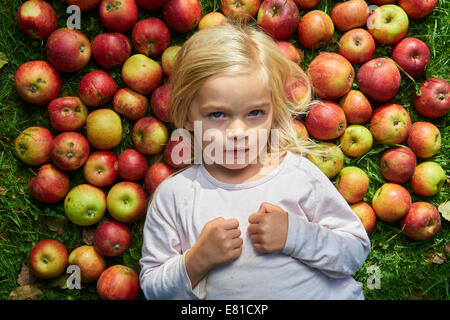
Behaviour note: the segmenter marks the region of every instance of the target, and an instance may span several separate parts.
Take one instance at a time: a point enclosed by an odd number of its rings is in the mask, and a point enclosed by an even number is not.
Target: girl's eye
[[[263,111],[261,110],[254,110],[250,112],[249,115],[254,116],[258,116],[258,112],[261,112],[262,115]]]
[[[221,118],[221,115],[223,115],[223,112],[213,112],[209,114],[208,117],[211,117],[216,119]]]

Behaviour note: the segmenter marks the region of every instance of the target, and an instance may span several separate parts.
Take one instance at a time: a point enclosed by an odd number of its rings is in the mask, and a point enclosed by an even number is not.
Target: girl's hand
[[[248,220],[250,224],[248,230],[255,250],[264,253],[271,253],[281,251],[284,249],[288,230],[288,213],[278,206],[265,202],[263,202],[257,212],[250,215]]]
[[[238,258],[241,254],[243,241],[240,236],[239,223],[237,219],[225,219],[220,217],[207,222],[204,226],[197,241],[190,250],[186,253],[185,260],[186,269],[193,289],[201,279],[207,274],[209,270],[215,267],[232,261]]]

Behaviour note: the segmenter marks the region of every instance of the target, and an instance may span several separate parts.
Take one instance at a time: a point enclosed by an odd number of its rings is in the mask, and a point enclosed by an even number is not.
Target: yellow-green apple
[[[86,283],[91,283],[97,280],[106,267],[106,263],[104,258],[95,250],[94,246],[87,245],[83,245],[74,249],[70,254],[68,258],[68,263],[71,265],[76,265],[80,268],[81,282]]]
[[[128,227],[124,224],[114,221],[103,221],[96,229],[94,233],[93,242],[96,251],[102,255],[108,257],[116,257],[120,255],[125,252],[128,248],[130,244],[131,238],[131,233]]]
[[[336,28],[342,32],[358,27],[364,26],[366,22],[369,15],[368,4],[363,0],[349,0],[351,1],[340,2],[334,5],[330,13],[331,18]]]
[[[138,273],[129,267],[121,265],[114,265],[104,270],[104,271],[99,278],[96,286],[99,297],[103,300],[136,300],[139,296],[140,290]]]
[[[70,131],[61,133],[55,137],[52,143],[51,150],[51,157],[54,164],[61,169],[68,171],[73,171],[81,167],[86,161],[88,157],[90,152],[90,148],[89,144],[87,140],[84,136],[79,133]]]
[[[135,1],[136,0],[102,0],[99,7],[99,14],[101,22],[105,27],[111,31],[118,32],[124,32],[129,30],[135,25],[139,18],[139,9]]]
[[[135,91],[142,94],[147,95],[153,92],[161,83],[163,74],[162,73],[162,69],[159,63],[143,54],[135,54],[127,59],[123,65],[121,73],[123,82],[129,87]]]
[[[32,126],[22,131],[17,137],[15,141],[15,149],[16,153],[20,160],[27,164],[31,166],[39,166],[51,161],[51,157],[50,155],[51,153],[52,143],[54,138],[53,134],[45,127],[36,126]]]
[[[165,49],[161,56],[161,65],[163,72],[163,73],[167,78],[171,76],[169,75],[172,73],[177,56],[177,55],[181,48],[181,46],[175,46],[177,45],[173,46],[169,46],[166,50]]]
[[[19,29],[27,36],[43,40],[47,38],[57,27],[57,18],[56,13],[52,6],[48,2],[40,0],[30,0],[24,2],[20,7],[17,14],[17,21]]]
[[[381,172],[383,176],[387,181],[402,184],[410,181],[413,175],[417,162],[415,154],[409,149],[405,147],[395,147],[390,149],[383,153],[380,159],[380,166]]]
[[[315,7],[319,4],[321,0],[294,0],[298,7],[302,9],[311,9]]]
[[[177,169],[182,168],[193,162],[192,161],[193,153],[193,148],[192,144],[180,137],[176,139],[172,136],[164,150],[163,156],[166,163],[173,167]]]
[[[131,53],[131,47],[130,43],[128,39],[125,35],[121,33],[116,32],[114,33],[102,33],[98,35],[93,39],[92,44],[92,54],[95,60],[102,68],[107,69],[111,69],[115,67],[120,66],[130,57]]]
[[[294,46],[293,44],[287,41],[281,40],[277,41],[276,42],[276,43],[285,56],[290,60],[297,64],[300,64],[302,60],[302,51]]]
[[[293,103],[302,106],[307,104],[311,102],[311,98],[312,94],[310,94],[308,100],[308,88],[304,81],[298,78],[291,76],[287,78],[285,86],[285,93],[288,100]]]
[[[336,139],[344,133],[347,125],[344,110],[335,103],[334,101],[324,100],[314,104],[308,112],[305,123],[308,133],[316,139],[327,140]]]
[[[410,37],[407,37],[398,42],[394,47],[391,54],[391,58],[406,72],[412,77],[416,78],[420,76],[424,73],[426,67],[430,61],[430,53],[429,49],[426,44],[422,41],[418,39]]]
[[[148,168],[144,177],[144,184],[146,192],[149,194],[153,193],[162,181],[175,172],[174,168],[162,162],[159,162],[152,165]]]
[[[80,184],[71,189],[64,200],[64,210],[67,217],[74,224],[81,226],[89,226],[98,222],[103,218],[106,208],[106,196],[103,190],[90,184]]]
[[[145,175],[148,166],[146,157],[138,151],[134,149],[126,149],[119,154],[118,161],[118,168],[120,177],[124,180],[129,181],[137,181],[142,179]]]
[[[91,153],[88,158],[84,165],[83,170],[83,174],[85,179],[88,183],[98,187],[105,187],[110,185],[114,183],[118,176],[118,159],[115,153],[111,151],[107,150],[97,151]]]
[[[106,72],[102,70],[94,70],[85,75],[81,80],[79,84],[78,89],[79,95],[82,101],[87,105],[91,107],[98,107],[106,104],[110,102],[117,91],[117,85],[114,79]]]
[[[386,104],[375,109],[370,119],[369,128],[372,133],[374,140],[387,144],[398,144],[404,142],[407,138],[411,129],[411,120],[408,111],[398,104]]]
[[[428,15],[433,11],[439,0],[398,0],[397,5],[399,6],[407,13],[408,17],[415,19],[419,19]]]
[[[437,209],[432,204],[425,202],[413,202],[411,207],[406,216],[400,221],[403,231],[408,238],[418,241],[421,241],[429,239],[435,236],[439,231],[441,227],[441,222],[440,215]]]
[[[446,175],[444,170],[438,163],[431,161],[426,161],[417,165],[411,180],[411,187],[413,191],[417,194],[421,196],[428,197],[436,195],[444,184],[446,180]]]
[[[149,10],[155,10],[160,8],[167,0],[136,0],[137,4],[143,8]]]
[[[446,80],[439,78],[429,78],[423,81],[419,90],[421,94],[420,97],[415,91],[413,98],[413,103],[417,111],[421,114],[427,117],[434,118],[438,118],[446,115],[450,110],[450,84]]]
[[[170,109],[169,105],[170,93],[170,86],[167,82],[153,91],[150,101],[152,112],[158,119],[164,122],[170,122]]]
[[[114,110],[102,108],[89,113],[86,122],[86,128],[87,138],[90,144],[95,148],[101,150],[105,150],[112,149],[118,145],[119,145],[122,139],[122,123],[119,115]]]
[[[171,29],[178,33],[184,33],[195,28],[199,23],[202,17],[202,9],[199,0],[169,0],[162,6],[162,18]]]
[[[370,103],[366,96],[362,92],[358,90],[351,90],[339,100],[339,104],[343,109],[346,116],[347,122],[351,124],[362,124],[368,121],[372,114],[372,108]]]
[[[297,119],[293,119],[293,123],[292,124],[294,129],[297,134],[298,139],[308,139],[309,137],[309,135],[306,126],[301,121]]]
[[[14,78],[16,91],[21,98],[32,104],[39,105],[43,105],[48,103],[56,97],[58,96],[62,86],[62,81],[60,76],[56,70],[49,64],[45,61],[37,60],[34,60],[23,63],[17,70]]]
[[[388,5],[383,5],[373,10],[367,20],[367,29],[378,43],[389,45],[395,44],[405,36],[408,30],[409,22],[408,16],[402,8],[393,4],[386,4]]]
[[[29,255],[29,266],[32,273],[38,278],[47,279],[54,278],[60,275],[64,272],[68,262],[68,253],[66,247],[60,241],[52,239],[46,239],[38,242],[32,248]]]
[[[395,3],[396,0],[370,0],[370,3],[372,3],[379,6],[389,4]]]
[[[412,124],[411,130],[407,140],[407,144],[410,149],[414,152],[417,157],[422,158],[429,158],[435,155],[439,150],[441,146],[441,135],[439,129],[433,124],[429,122],[421,121]]]
[[[298,9],[294,1],[292,0],[266,0],[262,2],[257,15],[257,25],[268,34],[272,36],[274,39],[281,40],[289,38],[296,30],[298,26],[300,17]]]
[[[315,57],[310,63],[307,72],[311,80],[316,95],[323,99],[336,99],[341,97],[350,91],[353,83],[355,72],[351,63],[344,57],[336,53],[328,52],[324,52]]]
[[[348,31],[344,33],[339,42],[338,49],[338,53],[346,58],[350,63],[355,64],[361,64],[366,62],[370,60],[373,56],[375,49],[375,42],[373,38],[367,30],[361,28],[357,28]]]
[[[369,98],[378,101],[384,102],[393,98],[396,94],[400,86],[401,76],[398,68],[395,63],[388,59],[383,57],[379,57],[368,61],[360,67],[356,75],[356,79],[359,85],[359,89]]]
[[[221,10],[225,17],[232,19],[240,19],[244,21],[250,21],[257,13],[261,3],[260,0],[222,0],[220,6]]]
[[[333,36],[334,32],[334,25],[332,21],[330,16],[323,11],[319,10],[312,10],[305,14],[301,19],[298,25],[297,32],[298,39],[303,46],[307,48],[312,49],[320,47],[330,42]]]
[[[137,183],[129,181],[121,181],[112,186],[107,195],[106,203],[108,211],[113,218],[119,222],[128,223],[139,221],[145,214],[147,206],[147,196],[143,187]]]
[[[360,219],[367,233],[367,234],[371,234],[376,224],[376,215],[374,211],[370,205],[365,202],[361,201],[350,205],[350,206],[353,211]]]
[[[344,160],[344,155],[341,149],[336,145],[332,143],[328,142],[319,142],[312,148],[312,152],[307,154],[307,158],[313,163],[330,179],[335,177],[341,170],[343,166]]]
[[[70,5],[77,5],[80,9],[82,11],[89,11],[95,8],[100,4],[101,0],[64,0]]]
[[[170,31],[166,24],[162,20],[158,18],[150,17],[137,22],[134,26],[131,34],[132,40],[133,45],[137,52],[144,54],[150,57],[154,57],[159,56],[167,49],[170,43]]]
[[[394,222],[399,220],[405,216],[408,212],[411,206],[412,202],[411,196],[406,188],[398,184],[394,183],[385,183],[376,191],[372,199],[372,207],[376,214],[379,219],[385,222]]]
[[[51,101],[48,106],[48,111],[50,119],[51,126],[56,130],[61,132],[68,131],[78,131],[82,129],[85,124],[86,119],[88,114],[88,109],[81,99],[77,97],[68,96],[66,97],[62,97],[56,98]]]
[[[198,30],[200,30],[216,26],[220,26],[221,25],[227,21],[227,19],[221,12],[213,11],[215,12],[210,12],[204,15],[201,19],[198,25]]]
[[[69,178],[66,173],[58,168],[52,164],[45,164],[40,167],[37,176],[32,178],[29,182],[29,186],[30,194],[36,199],[41,202],[46,203],[55,203],[60,201],[64,199],[66,195],[69,190]]]
[[[342,150],[347,156],[354,157],[359,157],[367,153],[371,148],[373,144],[373,138],[370,130],[363,126],[354,124],[356,125],[351,125],[346,128],[343,134],[340,138],[340,145]]]
[[[132,140],[135,148],[142,153],[146,155],[153,155],[161,152],[165,147],[168,141],[169,137],[169,133],[167,127],[160,121],[154,117],[148,116],[150,117],[144,117],[138,120],[134,125],[132,132]]]
[[[91,56],[91,45],[89,40],[86,35],[76,29],[60,28],[51,33],[46,42],[46,54],[48,62],[56,69],[63,72],[73,72],[81,70],[89,63]]]
[[[354,203],[362,201],[366,194],[368,189],[369,183],[369,179],[366,173],[361,169],[357,167],[353,166],[347,166],[342,169],[339,173],[336,178],[336,187],[345,200],[349,203]]]
[[[124,87],[117,91],[113,98],[113,108],[115,112],[129,120],[135,121],[143,117],[147,114],[148,106],[148,101],[147,97],[130,89],[131,88]]]

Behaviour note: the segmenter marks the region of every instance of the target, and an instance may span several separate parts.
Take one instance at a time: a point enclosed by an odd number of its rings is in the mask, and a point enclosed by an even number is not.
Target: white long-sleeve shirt
[[[162,182],[156,192],[154,201],[149,206],[144,227],[140,279],[141,287],[146,299],[266,299],[363,299],[362,284],[352,278],[352,274],[361,268],[370,251],[370,241],[360,220],[327,177],[309,159],[289,151],[282,162],[269,174],[257,180],[238,184],[225,183],[214,178],[202,164],[193,166]],[[227,264],[214,268],[192,290],[184,261],[186,253],[196,242],[206,222],[218,217],[238,219],[243,241],[242,253],[239,258]],[[259,209],[262,202],[270,202],[288,212],[288,232],[285,247],[282,252],[263,254],[254,250],[248,231],[248,217]]]

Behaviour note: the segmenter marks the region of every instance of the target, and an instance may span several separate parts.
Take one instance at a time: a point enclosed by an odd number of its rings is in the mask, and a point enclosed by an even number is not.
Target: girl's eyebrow
[[[231,109],[225,106],[221,105],[207,104],[208,105],[203,105],[200,107],[200,111],[206,110],[210,108],[213,109],[218,109],[231,110]],[[249,109],[260,107],[265,107],[269,105],[270,103],[270,101],[262,101],[261,103],[257,103],[249,106],[246,108]]]

